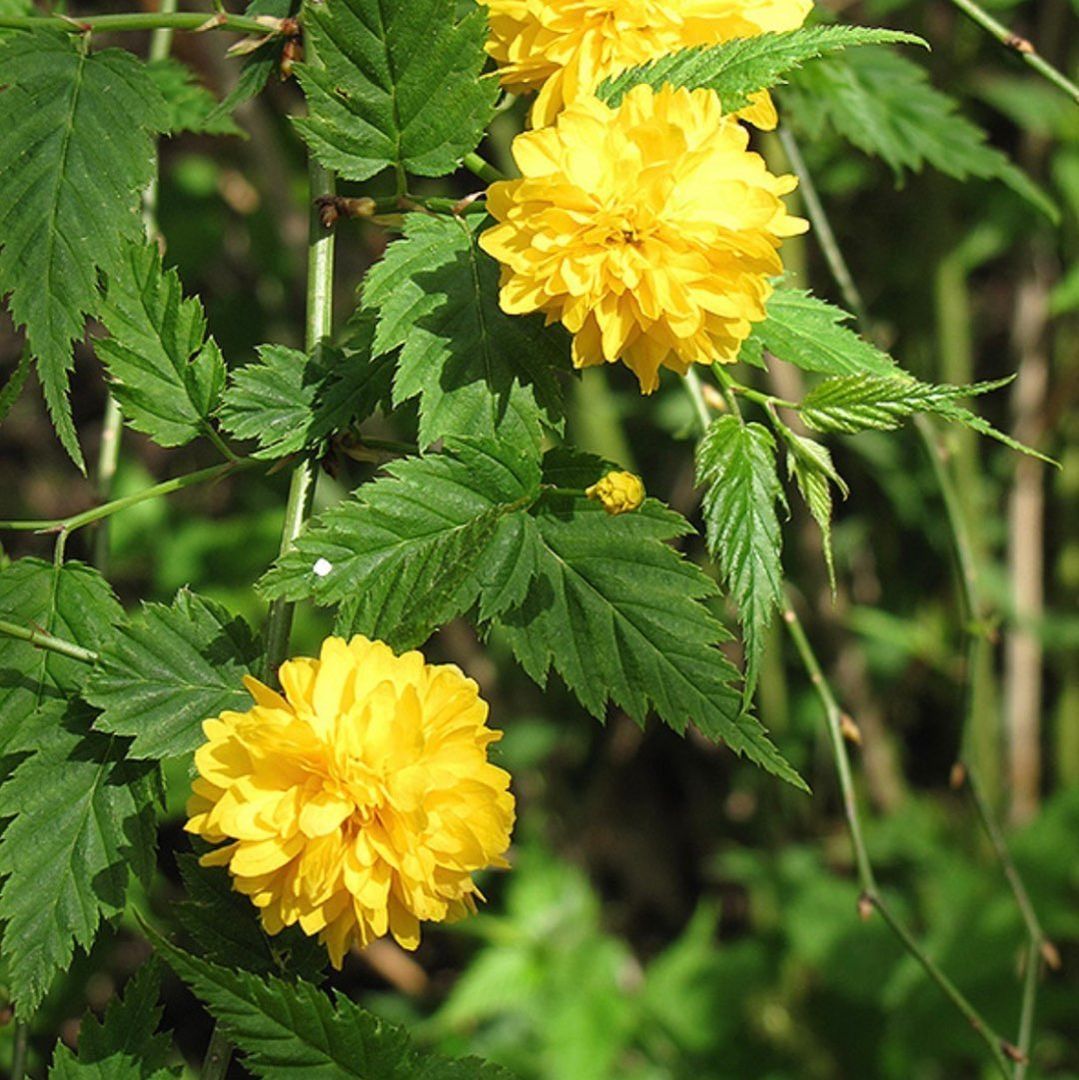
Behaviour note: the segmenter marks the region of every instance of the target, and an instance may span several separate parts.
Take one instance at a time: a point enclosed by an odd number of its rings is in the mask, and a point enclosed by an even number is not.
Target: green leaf
[[[924,69],[906,57],[885,49],[866,48],[812,65],[792,78],[792,85],[781,94],[785,119],[799,132],[815,140],[829,127],[868,154],[882,158],[900,179],[907,171],[919,173],[926,163],[955,179],[973,177],[999,179],[1055,223],[1060,213],[1045,193],[999,151],[987,144],[985,131],[958,113],[956,100],[932,87]]]
[[[24,16],[36,14],[32,0],[0,0],[0,15],[7,16]],[[0,36],[13,33],[14,31],[0,28]]]
[[[349,180],[364,180],[388,167],[422,176],[440,176],[454,171],[484,135],[498,92],[497,79],[480,77],[485,61],[486,19],[484,9],[478,5],[457,21],[455,0],[412,0],[402,4],[387,0],[339,0],[333,4],[307,3],[304,7],[304,24],[320,63],[298,65],[297,73],[308,102],[309,116],[295,123],[320,161]]]
[[[897,373],[889,378],[866,377],[845,377],[828,379],[812,389],[803,400],[801,414],[806,424],[821,432],[854,433],[870,429],[891,430],[899,427],[906,418],[917,413],[934,414],[946,420],[960,423],[1015,450],[1054,465],[1059,463],[999,431],[986,420],[958,403],[963,399],[991,392],[1011,382],[1013,377],[967,385],[942,385],[922,383],[897,369]]]
[[[265,595],[293,600],[310,597],[322,605],[346,602],[346,629],[381,637],[400,649],[421,643],[435,627],[470,607],[479,588],[473,574],[502,518],[530,505],[539,494],[540,470],[535,459],[507,446],[479,440],[450,440],[444,453],[398,461],[386,467],[387,476],[361,488],[356,494],[318,517],[260,582]]]
[[[480,589],[479,622],[484,623],[524,604],[532,580],[542,571],[544,552],[540,534],[535,528],[531,518],[521,514],[513,514],[500,522],[476,570]]]
[[[775,503],[784,500],[775,465],[775,443],[769,431],[759,424],[744,424],[739,417],[724,414],[713,422],[698,446],[696,458],[697,485],[708,487],[702,503],[708,549],[719,565],[722,577],[739,610],[746,651],[745,692],[747,701],[753,694],[768,629],[774,610],[783,602],[782,537]]]
[[[897,43],[928,45],[922,38],[906,32],[867,27],[834,25],[807,27],[784,32],[766,33],[747,39],[737,39],[712,46],[681,50],[607,79],[599,89],[597,96],[615,106],[630,88],[643,84],[658,89],[663,86],[705,88],[717,91],[726,113],[736,111],[750,104],[751,95],[782,83],[785,75],[799,68],[808,61],[852,46]]]
[[[852,318],[850,314],[802,290],[779,288],[767,300],[765,321],[755,325],[739,359],[751,359],[747,352],[760,356],[762,349],[806,371],[837,375],[869,374],[891,376],[897,371],[894,360],[844,324]]]
[[[154,174],[154,135],[168,123],[164,103],[144,67],[131,53],[114,48],[91,54],[86,41],[76,41],[74,35],[38,32],[6,34],[0,42],[0,131],[4,131],[4,150],[0,160],[0,296],[7,294],[15,325],[25,325],[51,416],[63,444],[79,468],[84,468],[67,398],[68,374],[74,364],[72,342],[83,335],[86,316],[98,313],[98,271],[112,272],[120,261],[127,240],[140,237],[143,227],[138,212],[142,190]]]
[[[187,65],[170,56],[148,62],[147,70],[165,103],[168,118],[165,129],[171,135],[187,132],[215,135],[241,135],[241,130],[227,113],[221,111],[217,100],[206,88],[197,82],[195,75]]]
[[[804,501],[822,533],[822,544],[832,593],[836,592],[836,580],[831,535],[832,499],[830,484],[835,484],[846,499],[849,489],[836,470],[829,450],[821,444],[783,428],[782,432],[788,445],[787,461],[789,478],[793,478]]]
[[[760,724],[743,710],[742,695],[732,686],[739,674],[716,646],[728,636],[707,605],[719,598],[714,582],[664,542],[693,531],[684,518],[651,499],[635,512],[610,517],[597,503],[584,498],[546,493],[526,520],[533,570],[522,604],[497,616],[522,667],[542,686],[553,666],[589,712],[601,719],[610,700],[641,724],[651,707],[671,728],[682,733],[690,722],[708,737],[725,741],[732,749],[798,787],[806,786],[769,740]]]
[[[244,675],[254,673],[259,651],[247,625],[220,605],[183,588],[170,606],[146,603],[134,621],[122,627],[100,654],[99,664],[83,690],[86,701],[103,711],[95,725],[98,730],[133,737],[128,756],[158,760],[189,753],[203,742],[202,722],[227,710],[246,710],[252,703],[242,681]]]
[[[361,1009],[341,993],[329,997],[310,983],[267,978],[206,963],[155,937],[155,944],[179,977],[189,985],[219,1023],[231,1042],[244,1054],[244,1065],[264,1080],[292,1080],[301,1075],[308,1080],[510,1080],[510,1073],[474,1058],[446,1059],[414,1047],[406,1031]]]
[[[0,618],[26,628],[36,628],[93,651],[107,643],[124,614],[108,583],[96,570],[74,561],[58,564],[34,558],[22,558],[0,569]],[[87,664],[9,637],[0,636],[0,756],[34,748],[89,676],[92,668]]]
[[[275,73],[280,72],[286,41],[279,35],[270,35],[266,41],[244,56],[240,73],[232,89],[209,117],[209,122],[215,123],[261,92]],[[299,0],[253,0],[245,6],[244,15],[248,17],[269,16],[281,19],[295,14],[299,7]]]
[[[23,349],[18,363],[0,389],[0,422],[6,417],[21,394],[29,375],[32,363],[32,355],[28,349]]]
[[[0,789],[0,818],[13,818],[0,839],[0,874],[5,878],[0,896],[0,917],[4,922],[4,955],[17,1012],[25,1018],[34,1013],[56,974],[70,965],[75,944],[89,952],[102,920],[118,914],[124,907],[129,871],[134,871],[147,887],[153,871],[156,836],[153,804],[160,786],[155,765],[124,760],[125,740],[89,731],[93,713],[76,700],[59,721],[40,733],[37,751],[19,765]]]
[[[96,342],[96,351],[108,368],[114,395],[129,423],[164,447],[185,444],[208,430],[225,382],[225,364],[214,341],[206,338],[206,324],[201,302],[195,297],[183,299],[181,283],[175,269],[164,271],[156,244],[129,245],[120,263],[110,272],[106,299],[101,318],[112,337]]]
[[[219,414],[223,427],[239,439],[256,439],[259,447],[251,455],[258,458],[280,458],[296,452],[318,449],[329,436],[371,415],[389,396],[393,363],[371,359],[370,349],[371,328],[369,324],[364,348],[351,347],[347,352],[320,346],[312,356],[283,346],[269,345],[258,348],[259,362],[232,372]]]
[[[552,370],[566,365],[565,338],[559,331],[544,327],[542,316],[506,315],[498,305],[498,264],[477,248],[469,226],[459,218],[411,214],[406,218],[404,238],[390,245],[383,260],[370,270],[363,289],[363,305],[378,313],[372,352],[375,358],[400,349],[394,391],[395,404],[420,396],[420,441],[423,446],[450,435],[492,437],[539,446],[542,422],[558,428],[561,417],[561,398]]]
[[[160,1080],[177,1075],[177,1071],[166,1067],[172,1055],[171,1039],[166,1035],[155,1034],[161,1018],[162,1009],[158,1004],[160,981],[157,963],[142,966],[126,985],[122,999],[112,999],[101,1022],[88,1013],[79,1026],[77,1053],[58,1041],[49,1073],[49,1080]]]
[[[936,400],[929,411],[946,420],[959,423],[1006,446],[1010,449],[1038,459],[1060,469],[1060,463],[997,429],[981,416],[958,404],[954,397],[943,400]],[[979,388],[994,389],[1011,381],[1010,377],[994,382],[976,385],[967,389],[975,393],[987,392]]]
[[[202,867],[196,854],[182,853],[176,858],[187,898],[173,908],[177,922],[198,946],[204,959],[232,968],[239,968],[259,974],[272,974],[287,978],[318,979],[327,962],[326,949],[313,937],[306,935],[298,925],[288,928],[273,936],[268,935],[260,925],[256,909],[251,900],[233,889],[229,873],[222,867]]]
[[[821,432],[853,433],[870,429],[891,430],[899,427],[906,418],[918,412],[931,412],[942,403],[995,389],[1010,380],[967,386],[925,384],[898,370],[894,375],[887,377],[852,376],[827,379],[811,389],[803,400],[801,414],[806,424]]]

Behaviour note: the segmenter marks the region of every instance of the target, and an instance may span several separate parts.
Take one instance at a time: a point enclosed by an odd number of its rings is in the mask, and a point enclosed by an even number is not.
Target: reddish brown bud
[[[957,761],[953,765],[950,772],[949,781],[950,785],[953,790],[958,790],[962,788],[966,781],[966,766],[961,762]]]
[[[861,731],[859,727],[852,717],[845,713],[840,715],[840,726],[842,734],[847,741],[855,745],[860,747],[863,741]]]
[[[1054,971],[1060,970],[1062,966],[1062,960],[1059,951],[1053,942],[1045,938],[1041,943],[1040,949],[1041,955],[1044,961],[1049,968]]]
[[[863,892],[859,897],[857,906],[858,916],[864,922],[868,921],[872,915],[874,910],[874,902],[872,896],[867,892]]]
[[[1001,1040],[1001,1050],[1008,1059],[1018,1064],[1024,1064],[1028,1063],[1028,1058],[1018,1047],[1006,1040]]]

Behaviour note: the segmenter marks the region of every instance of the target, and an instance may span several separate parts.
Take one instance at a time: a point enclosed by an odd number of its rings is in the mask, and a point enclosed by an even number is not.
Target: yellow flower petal
[[[587,497],[599,501],[609,514],[616,515],[635,510],[643,503],[645,496],[645,489],[640,477],[632,473],[624,471],[608,472],[602,479],[585,490]]]
[[[428,665],[417,651],[398,656],[383,643],[360,637],[326,640],[317,659],[298,658],[281,665],[282,696],[252,679],[247,684],[255,703],[247,713],[226,713],[203,724],[208,741],[198,750],[186,829],[219,846],[202,857],[203,864],[228,866],[236,889],[251,899],[268,934],[296,924],[325,943],[331,962],[339,967],[352,944],[363,945],[390,932],[406,949],[418,947],[421,922],[459,916],[474,909],[472,873],[491,865],[503,866],[515,815],[508,774],[487,762],[487,746],[501,735],[486,727],[487,709],[475,683],[451,665]]]
[[[779,249],[783,238],[804,231],[807,223],[788,214],[781,198],[797,184],[794,177],[772,175],[759,155],[749,151],[746,128],[724,112],[714,92],[634,87],[614,110],[590,96],[580,96],[559,115],[552,127],[519,135],[514,148],[526,177],[493,185],[489,208],[497,223],[481,235],[480,245],[502,264],[500,305],[510,315],[542,310],[549,321],[560,321],[572,335],[571,357],[576,368],[620,361],[636,373],[643,393],[655,390],[663,366],[684,374],[693,363],[733,362],[753,323],[763,320],[773,277],[783,272]],[[696,4],[693,17],[704,17],[708,5]]]
[[[715,44],[800,27],[812,6],[811,0],[481,0],[488,7],[489,35],[487,51],[497,62],[503,84],[514,93],[539,91],[530,115],[537,129],[552,124],[560,111],[592,93],[607,77],[681,49]],[[769,129],[775,126],[775,112],[764,94],[740,114],[750,122]]]

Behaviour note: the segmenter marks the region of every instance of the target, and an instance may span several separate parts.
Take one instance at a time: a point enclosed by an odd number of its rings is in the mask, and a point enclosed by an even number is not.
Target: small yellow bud
[[[609,472],[596,483],[585,490],[588,498],[598,500],[609,514],[615,515],[635,510],[644,502],[645,490],[641,478],[634,474],[626,471]]]

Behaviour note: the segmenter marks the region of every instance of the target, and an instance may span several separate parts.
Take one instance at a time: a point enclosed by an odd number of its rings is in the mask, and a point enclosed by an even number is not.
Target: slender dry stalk
[[[1045,465],[1038,459],[1024,456],[1016,462],[1015,475],[1008,499],[1008,561],[1013,621],[1006,635],[1004,660],[1005,718],[1008,740],[1008,771],[1011,795],[1010,819],[1017,824],[1030,820],[1038,810],[1042,768],[1040,743],[1041,734],[1043,648],[1037,628],[1044,611]],[[1018,358],[1018,374],[1013,390],[1014,438],[1034,446],[1040,439],[1049,381],[1049,363],[1046,346],[1050,281],[1044,260],[1036,259],[1032,275],[1020,284],[1016,300],[1012,338]]]

